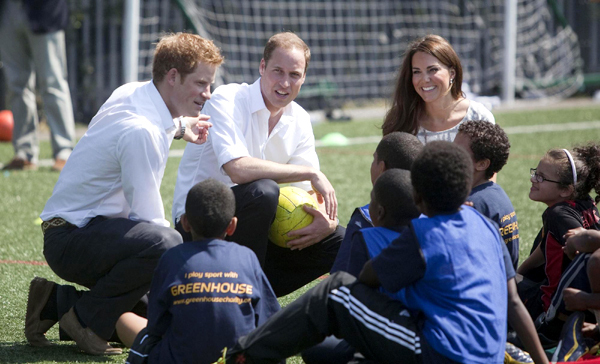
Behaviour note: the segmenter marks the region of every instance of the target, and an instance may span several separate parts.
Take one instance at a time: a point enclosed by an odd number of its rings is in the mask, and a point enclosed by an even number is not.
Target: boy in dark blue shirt
[[[508,196],[502,188],[491,180],[492,176],[500,171],[507,162],[509,156],[510,144],[508,137],[499,125],[478,121],[469,121],[461,124],[454,142],[464,148],[471,155],[474,166],[472,189],[467,199],[475,209],[499,225],[500,232],[510,254],[512,261],[513,269],[517,269],[519,254],[519,232],[517,218],[514,208]]]
[[[393,132],[383,137],[376,148],[370,170],[371,181],[373,186],[378,178],[385,170],[396,169],[410,170],[412,164],[424,145],[419,141],[415,135],[403,132]],[[347,271],[353,236],[357,231],[364,228],[374,227],[369,214],[369,204],[355,209],[347,226],[346,231],[330,273],[334,273],[338,271]]]
[[[449,142],[430,142],[413,163],[411,171],[415,203],[424,215],[412,221],[411,226],[377,256],[366,263],[357,280],[347,273],[339,272],[333,275],[281,311],[248,335],[240,339],[228,354],[227,363],[264,363],[275,362],[313,345],[332,334],[345,339],[369,360],[390,363],[503,363],[506,332],[507,291],[501,239],[494,224],[470,207],[462,206],[471,188],[472,176],[472,162],[464,150]],[[378,291],[379,287],[398,294],[399,299],[393,299]]]
[[[217,360],[223,347],[230,346],[240,337],[258,326],[279,309],[279,304],[254,253],[249,249],[232,242],[221,240],[234,232],[238,220],[234,217],[235,199],[232,190],[216,180],[208,179],[196,185],[189,191],[186,202],[186,213],[182,219],[183,228],[190,231],[194,240],[168,250],[160,260],[153,277],[149,298],[147,326],[146,320],[131,313],[123,314],[117,324],[117,332],[124,344],[131,347],[128,363],[210,363]]]
[[[417,218],[420,214],[413,202],[412,195],[413,191],[410,178],[410,170],[392,169],[383,172],[375,182],[371,195],[371,200],[369,206],[370,215],[373,226],[361,229],[353,234],[347,272],[357,277],[367,261],[377,255],[394,240],[409,226],[412,219]]]

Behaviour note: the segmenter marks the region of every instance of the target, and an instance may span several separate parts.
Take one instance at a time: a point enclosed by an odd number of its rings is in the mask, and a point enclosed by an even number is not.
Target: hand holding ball
[[[280,247],[288,248],[286,243],[298,237],[288,237],[287,233],[293,230],[297,230],[305,227],[311,224],[313,220],[313,216],[304,211],[303,206],[308,205],[316,209],[319,208],[314,198],[307,192],[300,188],[291,186],[287,186],[280,189],[279,201],[275,218],[269,233],[269,240]]]

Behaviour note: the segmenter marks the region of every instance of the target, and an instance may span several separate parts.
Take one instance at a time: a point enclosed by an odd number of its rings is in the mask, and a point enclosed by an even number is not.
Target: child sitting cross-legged
[[[117,333],[123,343],[131,348],[127,363],[212,363],[219,357],[224,346],[232,345],[238,338],[254,329],[278,310],[280,306],[255,255],[250,249],[222,239],[234,232],[237,220],[234,216],[235,200],[232,190],[217,180],[209,179],[197,184],[189,191],[186,202],[186,213],[182,219],[183,228],[191,232],[193,240],[172,248],[162,255],[153,277],[149,297],[148,320],[131,313],[124,313],[116,324]]]

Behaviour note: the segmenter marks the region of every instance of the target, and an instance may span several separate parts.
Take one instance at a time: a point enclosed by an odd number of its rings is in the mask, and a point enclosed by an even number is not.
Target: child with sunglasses
[[[534,320],[537,318],[536,324],[542,344],[555,342],[559,339],[562,327],[569,313],[558,314],[551,320],[544,319],[554,296],[562,293],[557,289],[562,276],[566,269],[571,264],[571,260],[563,250],[566,241],[565,235],[569,230],[579,228],[600,230],[598,209],[595,202],[590,195],[591,189],[600,192],[600,146],[595,144],[580,147],[576,147],[571,150],[563,149],[552,149],[547,152],[535,168],[531,169],[531,188],[529,194],[531,200],[541,202],[548,206],[542,216],[543,225],[535,241],[530,255],[516,271],[524,277],[518,285],[520,295]],[[600,198],[596,197],[596,203]]]

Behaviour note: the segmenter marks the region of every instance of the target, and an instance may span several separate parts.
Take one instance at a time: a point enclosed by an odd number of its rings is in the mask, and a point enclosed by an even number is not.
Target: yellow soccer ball
[[[288,237],[287,233],[293,230],[298,230],[311,224],[313,220],[313,216],[304,211],[303,206],[308,205],[314,208],[318,208],[316,201],[310,194],[301,188],[291,186],[287,186],[280,189],[279,201],[275,218],[269,233],[269,240],[275,244],[285,248],[289,247],[285,244],[297,237]]]

